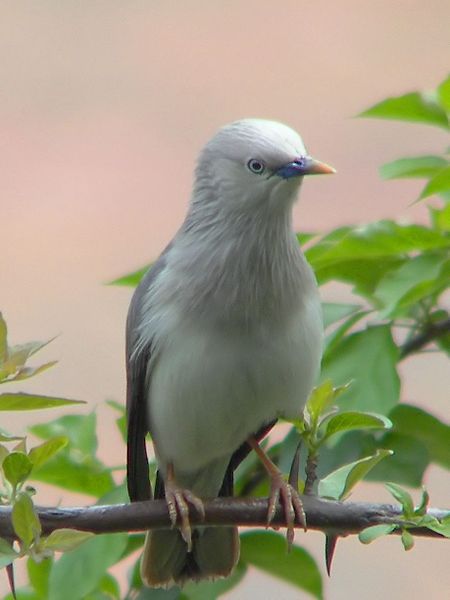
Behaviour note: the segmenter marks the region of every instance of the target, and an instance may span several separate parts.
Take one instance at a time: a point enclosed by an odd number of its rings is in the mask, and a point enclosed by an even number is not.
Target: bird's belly
[[[322,341],[322,325],[318,303],[311,303],[284,327],[269,328],[259,335],[218,333],[217,330],[198,327],[182,327],[170,335],[170,343],[164,344],[153,368],[149,393],[149,421],[158,459],[163,469],[168,462],[173,462],[176,471],[184,472],[195,471],[219,458],[228,456],[264,424],[279,416],[298,416],[312,387],[319,367]]]

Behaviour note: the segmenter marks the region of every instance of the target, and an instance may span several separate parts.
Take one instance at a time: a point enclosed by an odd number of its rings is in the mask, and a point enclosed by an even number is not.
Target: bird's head
[[[234,122],[220,129],[204,148],[200,156],[196,173],[196,186],[198,191],[203,188],[209,190],[209,202],[221,204],[222,209],[228,207],[232,210],[244,210],[261,205],[272,206],[276,208],[291,206],[304,175],[335,173],[333,168],[309,156],[301,138],[296,132],[287,126],[278,122],[259,119],[246,119]]]

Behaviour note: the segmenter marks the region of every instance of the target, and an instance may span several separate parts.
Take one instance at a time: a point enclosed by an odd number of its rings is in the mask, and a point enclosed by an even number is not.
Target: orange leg
[[[296,517],[306,532],[306,517],[304,512],[303,505],[298,492],[291,484],[286,481],[282,473],[261,448],[254,437],[250,437],[247,441],[259,457],[269,476],[271,481],[271,490],[269,498],[267,517],[267,526],[269,526],[275,515],[277,505],[280,499],[286,519],[288,550],[292,545],[294,537],[294,527]]]
[[[173,527],[177,526],[178,517],[180,520],[180,532],[188,547],[188,552],[192,551],[192,532],[189,517],[189,504],[193,505],[199,514],[204,518],[205,514],[203,503],[201,499],[194,495],[191,491],[179,487],[175,481],[173,463],[168,463],[166,478],[164,483],[165,487],[165,497],[171,522]]]

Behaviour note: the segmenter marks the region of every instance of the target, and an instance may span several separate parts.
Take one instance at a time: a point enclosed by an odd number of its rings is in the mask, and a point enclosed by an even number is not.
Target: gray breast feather
[[[149,416],[159,463],[163,470],[167,462],[173,462],[180,473],[199,470],[213,460],[231,455],[236,448],[263,425],[280,416],[298,416],[316,377],[320,361],[322,341],[322,320],[316,294],[312,293],[283,328],[267,328],[254,335],[237,335],[234,329],[229,335],[222,329],[206,328],[192,321],[178,324],[161,344],[159,355],[155,360],[147,396]]]

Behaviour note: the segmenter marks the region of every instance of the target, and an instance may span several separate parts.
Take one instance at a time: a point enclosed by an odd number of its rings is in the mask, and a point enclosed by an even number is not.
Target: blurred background
[[[294,210],[297,229],[324,232],[341,224],[365,222],[387,217],[409,222],[426,219],[425,204],[410,205],[421,189],[421,181],[381,182],[377,169],[381,163],[415,152],[430,153],[448,143],[443,130],[354,118],[359,112],[387,96],[433,87],[445,77],[449,64],[450,5],[447,0],[304,2],[289,0],[276,4],[268,0],[117,1],[1,0],[0,13],[0,204],[1,208],[0,307],[8,323],[12,343],[59,336],[40,358],[59,359],[59,365],[19,389],[86,400],[85,411],[98,407],[101,458],[111,465],[124,463],[124,448],[114,428],[114,414],[101,406],[105,399],[124,400],[124,326],[131,290],[104,284],[154,259],[179,226],[186,210],[197,152],[220,125],[242,117],[265,117],[284,121],[302,134],[310,153],[338,168],[337,176],[304,181],[301,201]],[[446,598],[450,588],[449,553],[443,542],[418,540],[412,553],[404,554],[398,539],[384,539],[366,548],[350,537],[339,544],[331,580],[326,582],[326,599]],[[423,405],[442,418],[448,418],[448,370],[442,357],[408,359],[402,367],[404,401]],[[299,591],[253,570],[229,598],[304,598]],[[443,471],[433,467],[426,480],[434,505],[449,506],[450,484]],[[85,497],[66,496],[44,487],[37,498],[40,504],[89,502]],[[354,497],[374,501],[389,500],[381,485],[363,485]],[[299,540],[321,561],[324,538],[311,532]],[[4,413],[1,427],[19,433],[26,430],[24,417]],[[321,294],[328,302],[348,298],[347,290],[325,286]],[[43,422],[71,410],[33,413],[29,422]]]

